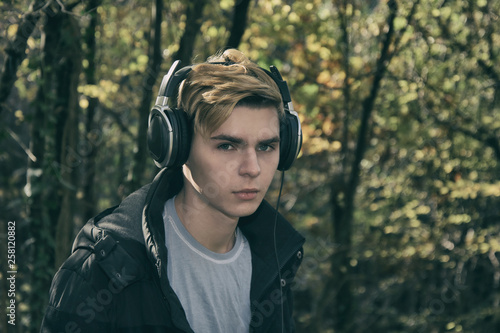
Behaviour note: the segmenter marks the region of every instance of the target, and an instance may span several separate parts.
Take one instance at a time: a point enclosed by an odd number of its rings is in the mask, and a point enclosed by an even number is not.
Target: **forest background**
[[[157,170],[147,153],[145,141],[148,115],[162,77],[176,58],[186,64],[203,61],[211,54],[228,47],[237,47],[262,66],[276,65],[290,85],[294,105],[302,120],[304,139],[301,156],[286,174],[280,210],[307,238],[304,261],[294,285],[297,332],[500,332],[500,116],[500,1],[474,0],[265,0],[154,0],[95,0],[21,1],[0,0],[0,178],[1,240],[0,275],[1,332],[37,332],[46,304],[51,277],[69,253],[74,235],[86,220],[103,209],[116,204],[127,194],[151,180]],[[16,326],[7,324],[12,285],[7,272],[15,270]],[[14,234],[16,266],[9,267],[8,254],[15,252],[8,245]],[[278,180],[272,186],[268,199],[275,203],[279,187]]]

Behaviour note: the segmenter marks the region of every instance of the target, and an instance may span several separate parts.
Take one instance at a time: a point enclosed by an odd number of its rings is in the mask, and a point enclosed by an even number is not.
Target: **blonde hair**
[[[209,58],[206,63],[194,65],[186,79],[179,88],[178,107],[184,109],[192,123],[193,130],[205,136],[213,132],[227,120],[235,107],[241,105],[251,107],[276,107],[277,112],[280,119],[284,116],[283,101],[278,86],[270,76],[261,68],[250,60],[240,51],[233,49],[228,49],[221,54],[217,54]]]

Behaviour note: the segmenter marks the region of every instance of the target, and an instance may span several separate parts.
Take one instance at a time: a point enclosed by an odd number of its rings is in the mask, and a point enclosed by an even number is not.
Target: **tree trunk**
[[[36,26],[41,14],[40,9],[44,4],[45,1],[41,0],[35,0],[30,7],[30,10],[24,15],[19,23],[15,38],[4,51],[7,55],[0,77],[0,115],[4,109],[4,104],[8,97],[17,78],[17,70],[19,66],[26,57],[26,50],[28,38],[30,37]]]
[[[161,48],[161,29],[163,6],[163,0],[156,0],[153,4],[152,8],[151,29],[151,38],[149,42],[149,49],[148,53],[149,57],[147,71],[142,84],[142,99],[139,108],[139,124],[137,142],[137,150],[134,157],[133,167],[128,181],[127,192],[129,193],[135,190],[141,186],[144,179],[147,162],[151,162],[148,152],[146,139],[147,133],[149,115],[153,98],[153,94],[152,90],[158,77],[162,61]]]
[[[31,149],[37,160],[29,162],[27,189],[29,200],[28,210],[32,243],[30,251],[32,264],[30,301],[31,323],[32,329],[38,329],[47,303],[47,295],[55,265],[61,262],[63,257],[67,257],[73,236],[74,201],[77,187],[76,180],[80,160],[76,151],[78,134],[77,117],[77,86],[81,63],[79,41],[79,27],[71,15],[60,12],[58,8],[46,8],[45,22],[42,33],[41,81],[37,93],[31,133]]]
[[[28,162],[27,182],[26,191],[29,198],[28,213],[31,233],[30,238],[34,240],[30,250],[32,257],[30,261],[32,262],[30,304],[32,308],[32,329],[41,323],[42,316],[39,310],[45,308],[47,301],[46,295],[51,279],[51,273],[53,272],[54,252],[55,220],[50,219],[47,198],[50,198],[51,189],[55,184],[49,178],[51,165],[54,160],[54,152],[50,150],[48,146],[53,143],[48,137],[50,135],[49,128],[53,127],[49,115],[53,114],[54,99],[52,93],[52,84],[54,76],[53,67],[56,47],[58,42],[53,36],[49,28],[51,24],[45,16],[45,25],[42,34],[42,61],[40,83],[37,93],[34,113],[32,121],[30,148],[36,159]],[[53,21],[59,20],[61,16],[54,16]]]
[[[94,191],[94,185],[96,169],[96,159],[98,148],[98,144],[101,134],[95,124],[95,116],[99,101],[97,97],[89,97],[89,103],[86,110],[85,129],[85,144],[87,148],[87,152],[84,165],[85,169],[84,174],[83,193],[82,208],[83,206],[82,216],[84,220],[88,219],[96,213],[96,201]],[[94,85],[97,83],[96,76],[96,41],[95,34],[97,29],[99,17],[97,10],[102,1],[100,0],[90,0],[87,5],[86,11],[90,16],[90,21],[88,26],[85,31],[86,52],[85,57],[88,62],[88,66],[84,71],[87,84]]]
[[[238,48],[246,28],[247,22],[247,17],[250,0],[242,0],[236,2],[234,7],[234,11],[232,23],[232,27],[229,38],[227,43],[226,48]]]
[[[203,10],[207,2],[206,0],[192,0],[192,2],[188,3],[186,10],[186,27],[182,37],[179,44],[179,48],[173,58],[175,60],[181,60],[182,64],[187,65],[191,63],[194,47],[196,37],[200,30],[202,22]]]
[[[77,91],[82,62],[80,36],[78,22],[71,16],[65,14],[62,28],[66,35],[61,42],[61,57],[57,69],[57,98],[60,110],[62,131],[60,164],[68,167],[61,170],[60,183],[61,203],[56,232],[56,247],[55,268],[59,267],[65,259],[69,256],[74,235],[74,229],[76,213],[76,196],[79,186],[78,181],[83,159],[78,148],[79,135],[78,129],[79,100]]]

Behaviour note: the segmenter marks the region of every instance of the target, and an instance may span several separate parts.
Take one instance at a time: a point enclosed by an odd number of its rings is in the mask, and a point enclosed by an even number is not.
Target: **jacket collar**
[[[147,194],[143,211],[142,220],[142,225],[145,243],[148,254],[150,258],[156,266],[158,275],[161,277],[163,273],[166,273],[166,266],[167,250],[164,245],[165,243],[165,232],[162,214],[165,202],[179,192],[183,184],[181,168],[171,169],[164,169],[159,172],[153,181]]]

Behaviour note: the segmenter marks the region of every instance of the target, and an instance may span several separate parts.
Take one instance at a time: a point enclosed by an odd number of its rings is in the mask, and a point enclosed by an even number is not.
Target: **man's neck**
[[[236,236],[236,229],[239,218],[229,217],[214,209],[195,194],[184,187],[178,194],[175,199],[175,208],[180,220],[189,233],[202,245],[209,250],[216,253],[227,253],[234,247]]]

